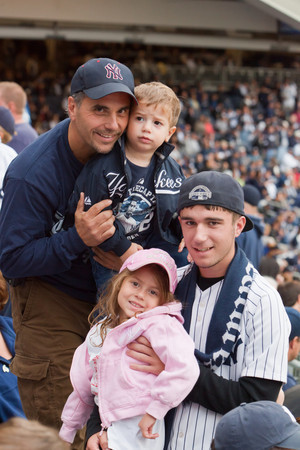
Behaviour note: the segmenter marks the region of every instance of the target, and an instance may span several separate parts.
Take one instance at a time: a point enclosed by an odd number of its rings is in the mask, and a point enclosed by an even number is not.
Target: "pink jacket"
[[[94,405],[94,396],[91,392],[91,382],[93,374],[92,364],[97,366],[98,403],[102,426],[107,427],[113,422],[118,420],[148,413],[157,419],[162,419],[171,408],[178,406],[186,397],[193,387],[199,375],[199,367],[194,355],[194,342],[182,326],[183,320],[180,310],[182,305],[178,302],[173,302],[155,308],[130,319],[113,329],[107,335],[103,346],[96,357],[92,358],[89,351],[96,329],[99,325],[94,326],[90,331],[84,343],[75,351],[70,374],[71,380],[74,390],[68,399],[62,413],[63,426],[60,431],[60,435],[65,441],[73,442],[76,431],[85,425],[90,415]],[[154,350],[165,365],[165,369],[157,376],[130,369],[129,365],[137,362],[126,355],[127,345],[141,335],[145,336],[150,342]]]

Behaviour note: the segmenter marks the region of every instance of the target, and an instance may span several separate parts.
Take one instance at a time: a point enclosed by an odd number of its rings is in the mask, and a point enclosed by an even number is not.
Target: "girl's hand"
[[[140,422],[139,421],[139,426],[141,430],[143,437],[150,439],[154,439],[158,437],[160,435],[157,433],[153,434],[152,431],[154,425],[156,421],[156,419],[152,416],[146,413],[147,414],[144,414]]]
[[[156,375],[159,375],[165,368],[164,364],[157,355],[152,348],[150,343],[144,336],[140,336],[137,340],[127,345],[128,349],[126,353],[134,359],[141,363],[134,364],[130,364],[131,369]]]
[[[100,432],[96,433],[89,438],[87,442],[86,449],[87,450],[100,450],[98,449],[105,450],[110,450],[108,446],[107,432],[105,431],[104,430],[100,437]]]
[[[96,433],[90,437],[87,442],[86,449],[87,450],[98,450],[101,448],[100,445],[99,437],[99,433]],[[106,449],[108,447],[103,447],[102,450]]]
[[[100,433],[99,435],[99,439],[101,450],[109,450],[108,444],[107,431],[103,431],[100,437]]]

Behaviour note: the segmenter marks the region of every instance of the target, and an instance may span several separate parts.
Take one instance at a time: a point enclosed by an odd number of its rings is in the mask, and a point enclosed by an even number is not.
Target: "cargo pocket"
[[[25,356],[15,355],[10,366],[11,370],[18,378],[36,381],[42,380],[42,379],[46,378],[50,363],[49,359],[42,360],[38,358],[29,357]]]

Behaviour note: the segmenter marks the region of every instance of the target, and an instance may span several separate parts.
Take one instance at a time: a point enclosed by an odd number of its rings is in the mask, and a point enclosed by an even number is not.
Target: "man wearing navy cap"
[[[116,61],[105,58],[94,58],[79,67],[73,76],[68,104],[69,117],[41,136],[24,150],[9,168],[4,181],[4,196],[0,222],[0,269],[9,281],[16,338],[16,355],[10,368],[17,375],[23,407],[27,417],[57,428],[61,426],[60,417],[63,406],[71,390],[69,371],[74,350],[82,343],[88,330],[87,316],[93,307],[96,299],[96,291],[89,261],[84,257],[87,247],[96,246],[114,234],[112,211],[102,211],[111,203],[108,199],[93,205],[88,212],[83,212],[83,194],[80,199],[75,214],[75,225],[66,231],[61,230],[68,201],[76,179],[84,165],[95,153],[109,153],[127,125],[131,103],[134,99],[134,78],[128,67]]]

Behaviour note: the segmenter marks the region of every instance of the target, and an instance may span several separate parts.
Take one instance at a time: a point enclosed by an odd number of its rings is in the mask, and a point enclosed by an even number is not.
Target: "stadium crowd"
[[[176,132],[169,141],[175,146],[172,155],[181,167],[189,182],[193,180],[192,175],[207,171],[223,172],[230,175],[244,187],[250,185],[256,188],[260,199],[251,205],[257,207],[257,213],[262,224],[263,262],[270,261],[276,262],[277,272],[272,274],[276,280],[276,287],[285,282],[299,280],[300,258],[300,102],[298,79],[286,78],[278,79],[267,76],[262,80],[247,77],[224,85],[221,81],[208,89],[203,81],[193,81],[193,73],[198,80],[200,60],[186,56],[179,59],[191,78],[182,81],[173,79],[170,75],[171,62],[150,64],[143,52],[138,52],[138,58],[132,62],[136,85],[149,79],[162,80],[171,87],[177,95],[182,105]],[[26,62],[26,76],[21,77],[22,66],[6,69],[1,79],[18,82],[27,92],[27,119],[40,136],[53,128],[65,118],[70,93],[69,70],[60,73],[40,70],[38,59],[27,57]],[[232,65],[231,59],[218,57],[214,65]],[[7,361],[14,357],[13,349],[7,353]],[[259,270],[263,276],[270,276],[270,273],[264,273],[262,264]],[[298,331],[295,336],[290,336],[290,340],[299,340]],[[289,361],[297,358],[298,353],[294,352]],[[250,190],[250,204],[254,197]],[[232,243],[234,249],[234,236]]]
[[[265,223],[264,241],[266,254],[276,258],[282,272],[287,268],[297,278],[300,262],[300,240],[298,234],[300,223],[300,101],[298,80],[267,75],[263,78],[246,77],[224,85],[221,80],[222,69],[239,65],[252,65],[263,64],[270,67],[287,67],[296,70],[300,64],[296,57],[279,63],[262,54],[260,59],[254,57],[238,61],[224,52],[181,52],[177,49],[151,48],[143,49],[137,45],[120,46],[105,44],[102,50],[107,55],[124,62],[132,68],[137,83],[157,79],[171,86],[180,99],[182,109],[176,131],[170,142],[176,146],[172,155],[181,165],[186,176],[204,170],[227,171],[242,184],[254,184],[261,193],[259,211]],[[12,41],[2,44],[2,52],[12,61],[1,68],[2,80],[18,82],[26,90],[31,121],[38,134],[44,133],[66,117],[66,104],[70,89],[69,80],[73,67],[90,58],[88,45],[84,48],[85,53],[74,52],[60,70],[56,70],[57,64],[45,70],[45,64],[38,54],[26,53],[26,48],[16,47]],[[208,80],[201,79],[201,70],[204,66],[213,68],[219,75],[219,82],[215,82],[213,87],[206,88]],[[175,68],[181,67],[184,81],[180,81],[175,74]]]

